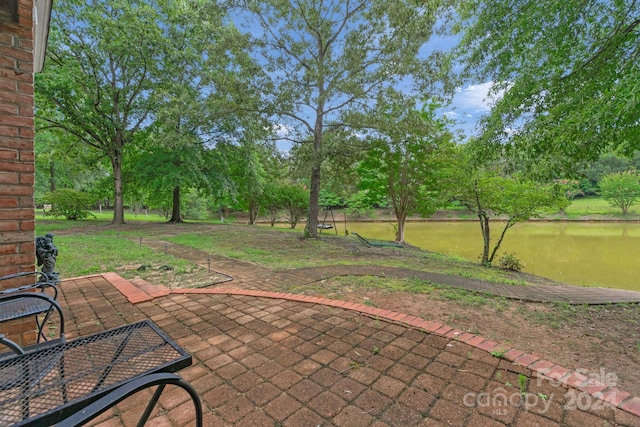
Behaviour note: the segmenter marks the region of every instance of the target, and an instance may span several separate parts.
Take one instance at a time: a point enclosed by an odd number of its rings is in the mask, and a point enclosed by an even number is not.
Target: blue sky
[[[470,137],[477,135],[478,132],[477,125],[481,117],[489,113],[491,106],[491,100],[488,94],[493,82],[487,82],[476,84],[468,84],[462,87],[458,87],[451,103],[441,109],[441,113],[445,115],[455,122],[453,129],[462,131],[465,140]],[[290,148],[290,143],[281,141],[277,144],[279,148],[286,151]],[[276,132],[279,133],[287,134],[287,130],[283,127]]]
[[[491,104],[491,100],[488,96],[488,92],[492,85],[492,82],[475,84],[469,84],[463,87],[458,88],[451,104],[442,109],[443,114],[456,122],[455,129],[460,129],[467,137],[477,135],[477,130],[476,125],[482,116],[489,113]]]

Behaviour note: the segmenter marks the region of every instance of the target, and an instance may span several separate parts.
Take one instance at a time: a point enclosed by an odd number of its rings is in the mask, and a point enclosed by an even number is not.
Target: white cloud
[[[495,83],[490,81],[485,83],[471,84],[465,87],[460,87],[456,88],[455,94],[452,102],[449,106],[450,110],[443,113],[446,117],[455,120],[457,125],[466,135],[470,136],[475,134],[477,130],[476,125],[480,118],[489,113],[494,102],[500,98],[504,92],[502,90],[495,94],[489,95],[490,91]]]
[[[291,130],[292,130],[289,126],[282,124],[277,123],[272,126],[272,130],[276,136],[281,138],[286,137],[291,134]]]
[[[470,85],[460,91],[455,95],[453,104],[463,110],[471,110],[478,113],[485,113],[490,111],[492,104],[502,96],[503,91],[490,96],[489,93],[494,83],[492,82],[479,83],[481,84]]]

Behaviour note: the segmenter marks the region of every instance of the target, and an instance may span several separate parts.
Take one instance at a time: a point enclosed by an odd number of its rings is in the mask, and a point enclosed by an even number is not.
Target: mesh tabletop
[[[174,372],[191,364],[191,356],[173,342],[149,320],[136,323],[64,343],[44,344],[27,350],[27,354],[0,360],[0,425],[52,425],[89,404],[108,392],[133,379],[147,374],[159,372]]]

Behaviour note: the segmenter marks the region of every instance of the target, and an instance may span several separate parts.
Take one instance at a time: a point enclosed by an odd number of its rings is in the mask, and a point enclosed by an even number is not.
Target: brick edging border
[[[200,294],[245,296],[276,299],[329,306],[358,312],[365,315],[419,329],[426,332],[465,343],[471,346],[487,352],[500,351],[504,359],[528,369],[544,379],[558,382],[568,387],[573,387],[593,397],[640,418],[640,397],[634,397],[630,393],[587,376],[580,372],[566,368],[532,354],[525,353],[510,346],[499,343],[474,334],[450,327],[438,322],[430,321],[398,312],[367,306],[363,304],[306,295],[257,290],[201,288],[186,288],[178,290],[171,290],[171,294]],[[121,277],[116,273],[103,273],[102,277],[113,285],[134,304],[152,300],[151,296],[146,298],[141,295],[142,291]]]

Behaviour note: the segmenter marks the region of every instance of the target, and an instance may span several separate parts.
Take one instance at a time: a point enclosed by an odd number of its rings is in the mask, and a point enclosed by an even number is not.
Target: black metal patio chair
[[[0,281],[15,279],[19,280],[25,277],[33,275],[35,280],[30,284],[12,288],[0,290],[0,323],[33,316],[36,322],[37,334],[37,342],[47,341],[48,337],[45,333],[45,326],[54,312],[57,311],[60,317],[60,338],[64,340],[64,316],[61,307],[56,301],[58,294],[58,289],[54,282],[50,280],[44,273],[35,271],[14,274],[0,277]]]

